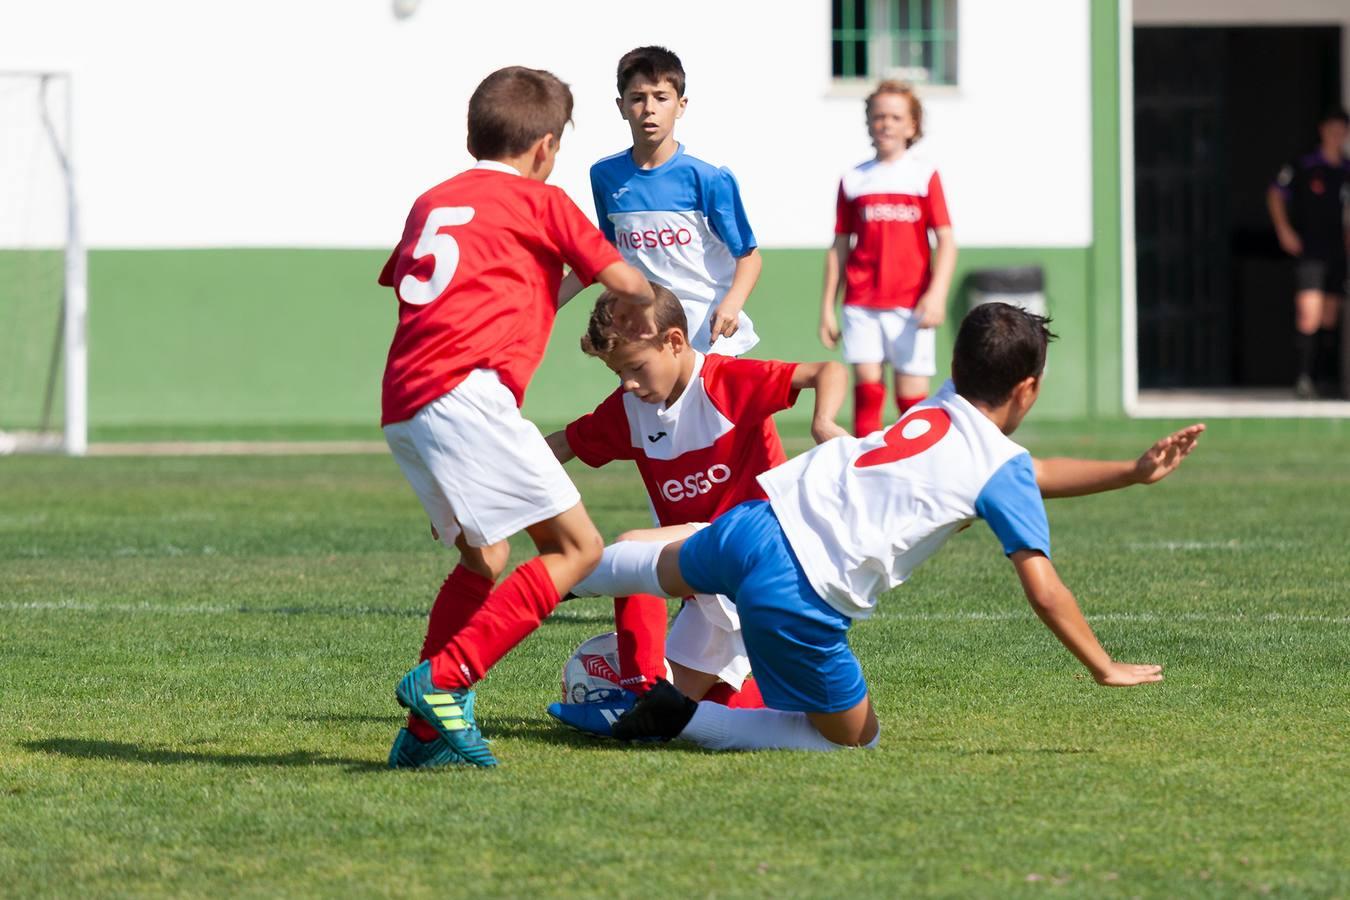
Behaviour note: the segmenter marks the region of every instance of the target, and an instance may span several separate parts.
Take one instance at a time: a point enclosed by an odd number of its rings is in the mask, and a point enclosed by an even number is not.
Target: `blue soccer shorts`
[[[796,558],[768,501],[750,501],[736,506],[684,542],[679,558],[682,577],[699,592],[725,594],[736,604],[751,669],[767,706],[773,709],[808,712],[840,712],[854,707],[867,696],[861,668],[846,639],[851,619],[828,605],[813,589]]]

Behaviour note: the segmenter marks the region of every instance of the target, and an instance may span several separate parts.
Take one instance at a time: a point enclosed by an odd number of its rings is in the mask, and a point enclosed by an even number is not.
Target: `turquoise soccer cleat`
[[[433,726],[453,751],[466,763],[482,767],[497,766],[497,761],[491,752],[474,719],[473,710],[475,695],[472,690],[446,690],[435,687],[432,682],[430,661],[423,661],[404,676],[396,687],[396,696],[400,704]]]
[[[388,760],[388,769],[428,769],[454,765],[462,765],[466,762],[446,741],[438,736],[435,740],[424,742],[419,739],[406,728],[401,727],[391,747]]]

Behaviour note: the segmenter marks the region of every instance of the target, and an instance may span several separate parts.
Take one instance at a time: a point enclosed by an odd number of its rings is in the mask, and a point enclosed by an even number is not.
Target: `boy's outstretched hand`
[[[1203,423],[1191,425],[1161,439],[1140,456],[1135,465],[1135,481],[1140,484],[1149,484],[1159,481],[1177,468],[1185,457],[1193,451],[1200,435],[1207,428]]]
[[[1093,675],[1099,685],[1113,687],[1124,687],[1163,681],[1162,666],[1153,664],[1139,664],[1116,662],[1112,661],[1105,671]]]

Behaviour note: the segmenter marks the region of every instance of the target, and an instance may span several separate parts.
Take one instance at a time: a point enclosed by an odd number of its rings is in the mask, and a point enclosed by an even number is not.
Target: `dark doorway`
[[[1138,367],[1140,388],[1286,385],[1292,383],[1294,367],[1292,340],[1293,265],[1280,252],[1265,206],[1265,191],[1281,165],[1315,146],[1317,117],[1341,98],[1341,36],[1339,27],[1137,27],[1134,32],[1135,141]]]

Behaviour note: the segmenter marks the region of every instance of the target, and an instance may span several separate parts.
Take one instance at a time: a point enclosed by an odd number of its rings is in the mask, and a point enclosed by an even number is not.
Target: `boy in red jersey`
[[[663,526],[709,521],[742,501],[764,497],[756,477],[787,460],[771,416],[793,405],[801,389],[816,390],[812,434],[818,443],[847,433],[833,421],[844,400],[848,379],[844,367],[836,362],[802,363],[741,359],[696,351],[691,345],[684,308],[673,292],[654,283],[656,337],[629,339],[613,326],[611,311],[616,298],[606,293],[597,301],[581,348],[599,358],[619,376],[620,386],[594,410],[546,439],[560,460],[578,459],[595,468],[617,460],[634,460],[646,486],[658,523]],[[615,607],[619,642],[622,685],[629,690],[607,692],[586,703],[551,704],[549,714],[577,730],[608,737],[611,724],[663,675],[669,660],[675,683],[686,695],[744,706],[761,706],[757,691],[733,699],[750,669],[734,606],[726,597],[695,594],[681,610],[665,640],[665,599],[638,595]],[[655,605],[661,627],[653,633],[624,614],[635,600]],[[638,672],[624,671],[636,646]]]
[[[845,173],[839,188],[834,243],[827,255],[819,333],[823,344],[833,350],[841,336],[834,310],[840,285],[844,284],[843,353],[855,371],[855,434],[861,437],[880,429],[885,398],[884,365],[889,363],[894,371],[896,402],[901,415],[927,395],[931,376],[935,374],[935,330],[945,319],[947,298],[957,254],[940,179],[934,167],[906,151],[922,136],[922,105],[909,85],[883,80],[866,100],[868,130],[877,156]],[[936,255],[930,251],[929,231],[936,233]]]
[[[443,543],[460,549],[460,564],[447,578],[432,608],[419,664],[399,682],[395,696],[412,713],[390,749],[390,768],[426,768],[450,764],[496,765],[474,720],[472,684],[544,619],[567,590],[594,566],[603,544],[578,495],[537,428],[520,416],[519,404],[548,343],[565,263],[584,284],[599,280],[615,297],[615,314],[632,330],[650,334],[651,288],[560,189],[544,183],[552,170],[563,128],[571,120],[572,96],[566,84],[544,71],[512,66],[490,74],[469,99],[468,148],[479,164],[419,196],[378,282],[396,291],[400,314],[383,380],[382,423],[388,443]],[[506,539],[525,529],[540,552],[494,589],[509,555]]]

